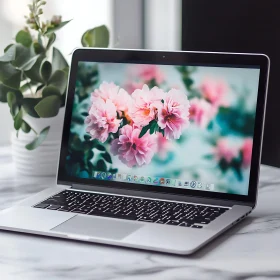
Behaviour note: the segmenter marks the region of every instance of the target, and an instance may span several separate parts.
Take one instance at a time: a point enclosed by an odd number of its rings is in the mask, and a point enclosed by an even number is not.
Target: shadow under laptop
[[[0,230],[0,232],[18,236],[32,236],[32,238],[41,239],[45,241],[50,240],[55,241],[55,240],[61,244],[73,243],[78,244],[83,244],[89,247],[94,246],[101,250],[103,248],[107,250],[111,248],[113,250],[124,250],[130,252],[134,252],[146,254],[148,253],[154,256],[158,255],[158,256],[162,255],[169,256],[173,258],[180,258],[178,259],[186,258],[195,260],[196,259],[201,259],[215,250],[223,243],[233,236],[238,234],[239,231],[253,222],[255,218],[251,217],[247,217],[247,218],[241,221],[233,227],[227,230],[222,234],[211,241],[211,242],[204,246],[196,252],[190,255],[178,255],[170,253],[161,252],[157,252],[150,250],[145,250],[141,249],[124,247],[113,245],[102,244],[96,243],[88,243],[90,242],[80,240],[62,239],[56,237],[36,235],[31,233],[24,233],[9,231],[4,231]],[[51,244],[54,246],[54,243]]]

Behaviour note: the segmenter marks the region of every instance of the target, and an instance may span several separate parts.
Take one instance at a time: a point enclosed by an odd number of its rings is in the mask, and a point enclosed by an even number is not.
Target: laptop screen
[[[248,194],[253,138],[260,69],[255,67],[187,65],[163,65],[111,63],[79,62],[77,72],[68,149],[65,166],[67,174],[73,177],[121,182],[168,188],[176,188],[244,195]]]

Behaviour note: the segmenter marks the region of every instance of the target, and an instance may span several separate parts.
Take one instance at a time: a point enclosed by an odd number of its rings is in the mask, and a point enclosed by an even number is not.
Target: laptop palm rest
[[[77,215],[72,218],[53,228],[50,230],[53,231],[58,232],[66,234],[70,236],[77,236],[75,235],[84,236],[90,238],[101,238],[108,239],[121,240],[142,227],[143,225],[139,224],[131,223],[119,220],[103,218],[95,217],[86,217]]]

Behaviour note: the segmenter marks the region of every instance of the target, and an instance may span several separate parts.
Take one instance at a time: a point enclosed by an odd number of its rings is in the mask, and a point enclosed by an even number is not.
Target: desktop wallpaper
[[[255,115],[259,77],[259,69],[222,67],[133,64],[79,62],[77,74],[68,151],[65,168],[68,175],[83,178],[94,178],[102,180],[112,180],[153,185],[248,195],[248,188],[253,140]]]

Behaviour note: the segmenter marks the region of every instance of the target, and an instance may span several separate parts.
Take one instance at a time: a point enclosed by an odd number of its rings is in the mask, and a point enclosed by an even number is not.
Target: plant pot
[[[21,129],[16,137],[16,131],[13,131],[11,136],[12,152],[13,160],[15,164],[17,174],[28,176],[52,176],[56,175],[61,142],[62,130],[65,109],[61,109],[56,117],[43,119],[34,118],[28,115],[23,118],[35,131],[39,132],[46,127],[50,126],[49,132],[45,140],[39,147],[34,150],[30,151],[25,148],[25,145],[33,141],[36,136],[33,130],[26,134]]]

